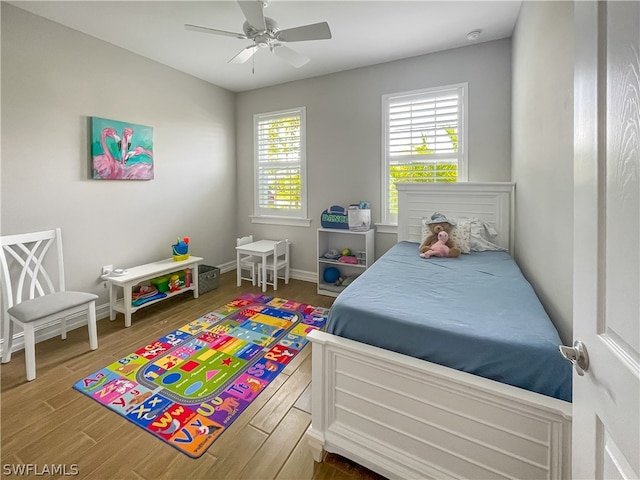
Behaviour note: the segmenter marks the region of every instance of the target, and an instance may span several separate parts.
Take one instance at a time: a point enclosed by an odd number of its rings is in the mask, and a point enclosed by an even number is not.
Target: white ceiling
[[[228,60],[249,44],[249,40],[187,31],[183,24],[190,23],[217,29],[241,33],[244,16],[236,1],[107,1],[86,0],[82,1],[12,1],[8,3],[232,91],[238,92],[439,51],[511,36],[521,4],[521,0],[481,1],[423,0],[401,1],[364,0],[348,1],[308,0],[272,0],[264,14],[275,20],[281,30],[304,25],[327,21],[331,29],[333,39],[290,43],[289,47],[310,58],[310,62],[298,69],[292,67],[279,57],[261,49],[245,64],[227,64]],[[467,40],[467,33],[480,28],[483,34],[475,42]]]

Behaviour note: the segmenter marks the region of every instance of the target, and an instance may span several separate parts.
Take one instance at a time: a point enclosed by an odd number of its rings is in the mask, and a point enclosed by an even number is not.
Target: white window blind
[[[397,223],[397,193],[395,182],[453,182],[466,180],[465,143],[465,134],[466,84],[445,87],[393,94],[383,96],[383,127],[384,137],[383,156],[383,198],[386,211],[382,223]]]
[[[306,217],[305,188],[305,108],[299,108],[291,110],[254,115],[256,187],[256,215],[273,216]]]

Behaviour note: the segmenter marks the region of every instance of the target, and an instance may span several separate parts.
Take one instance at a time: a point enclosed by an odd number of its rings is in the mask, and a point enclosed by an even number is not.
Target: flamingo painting
[[[152,128],[140,125],[136,125],[95,117],[91,117],[93,179],[120,180],[149,180],[154,178],[153,153],[153,137]],[[123,136],[117,135],[120,130]]]
[[[106,128],[102,130],[100,137],[100,143],[103,154],[93,155],[93,179],[102,179],[119,178],[119,170],[121,169],[121,165],[115,159],[110,149],[110,145],[107,143],[107,139],[110,139],[118,144],[120,143],[120,139],[117,134],[115,129],[111,128]]]

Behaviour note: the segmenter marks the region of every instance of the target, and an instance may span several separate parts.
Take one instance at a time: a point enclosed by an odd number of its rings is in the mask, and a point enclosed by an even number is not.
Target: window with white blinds
[[[305,107],[288,110],[254,115],[255,155],[255,183],[256,197],[255,212],[256,216],[270,216],[306,218],[306,148]]]
[[[397,193],[395,182],[449,182],[466,181],[466,111],[467,83],[437,88],[385,95],[382,97],[383,109],[383,203],[386,207],[383,216],[383,223],[397,224]]]

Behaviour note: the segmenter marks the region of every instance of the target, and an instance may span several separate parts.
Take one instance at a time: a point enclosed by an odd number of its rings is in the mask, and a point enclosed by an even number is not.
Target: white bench
[[[193,298],[198,298],[198,264],[204,259],[200,257],[190,256],[187,260],[175,261],[171,258],[131,268],[123,275],[117,276],[110,276],[106,279],[109,289],[110,320],[115,320],[117,311],[125,315],[125,327],[131,327],[131,315],[140,309],[179,294],[189,291],[193,291]],[[192,272],[191,285],[174,292],[166,292],[166,296],[146,302],[138,306],[132,305],[132,291],[133,287],[143,282],[162,275],[186,269],[190,268]],[[121,287],[123,291],[123,298],[118,299],[116,287]]]

